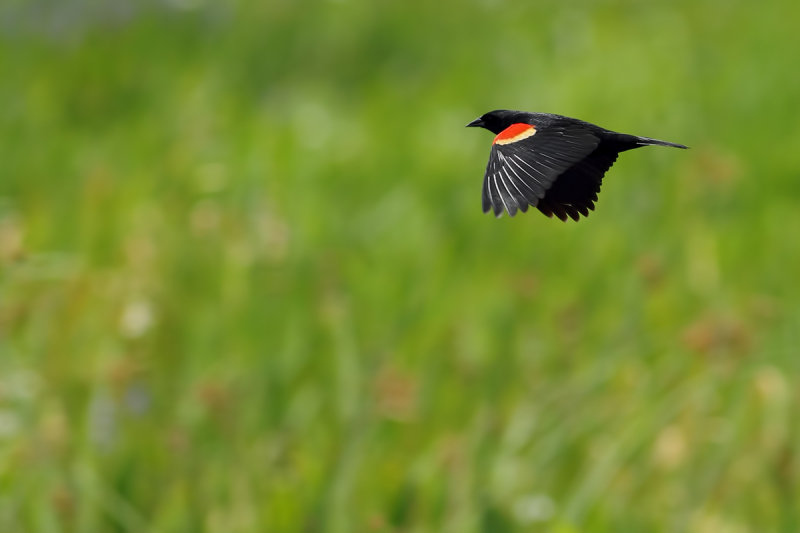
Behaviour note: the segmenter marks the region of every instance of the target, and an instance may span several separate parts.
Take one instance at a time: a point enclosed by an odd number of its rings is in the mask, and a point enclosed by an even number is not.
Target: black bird
[[[504,209],[513,217],[518,209],[525,212],[531,205],[550,217],[554,215],[566,222],[568,216],[577,221],[582,214],[585,218],[594,209],[603,176],[616,160],[620,152],[649,145],[660,145],[686,149],[684,145],[648,138],[614,132],[581,120],[553,114],[503,110],[494,110],[469,123],[466,127],[482,127],[495,134],[483,184],[482,205],[484,213],[491,209],[498,218]]]

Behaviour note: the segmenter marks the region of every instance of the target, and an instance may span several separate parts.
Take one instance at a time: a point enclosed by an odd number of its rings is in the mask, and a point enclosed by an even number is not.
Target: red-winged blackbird
[[[466,127],[482,127],[495,134],[483,184],[482,205],[484,213],[491,209],[498,218],[504,209],[513,217],[518,209],[524,212],[532,205],[551,218],[553,214],[565,222],[568,216],[577,221],[581,214],[585,217],[594,209],[603,176],[616,160],[620,152],[648,145],[661,145],[686,149],[684,145],[648,138],[614,132],[580,120],[548,113],[535,113],[507,110],[494,110],[469,123]]]

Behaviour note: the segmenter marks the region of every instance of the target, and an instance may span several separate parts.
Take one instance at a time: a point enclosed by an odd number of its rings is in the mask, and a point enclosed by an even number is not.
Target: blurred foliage
[[[0,479],[0,531],[418,532],[611,531],[797,531],[800,526],[798,411],[800,399],[800,240],[792,236],[800,226],[800,82],[797,4],[784,0],[755,4],[731,0],[522,2],[207,1],[125,2],[14,0],[0,6]],[[606,178],[597,211],[578,224],[546,219],[537,213],[496,220],[480,214],[480,187],[491,135],[462,126],[495,107],[558,112],[622,131],[690,144],[689,152],[652,147],[623,155]]]

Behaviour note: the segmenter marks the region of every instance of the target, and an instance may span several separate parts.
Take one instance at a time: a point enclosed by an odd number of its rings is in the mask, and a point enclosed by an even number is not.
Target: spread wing
[[[559,124],[555,123],[541,129],[522,129],[516,123],[495,138],[484,178],[482,197],[483,212],[491,211],[499,217],[505,209],[513,217],[518,210],[525,212],[529,206],[537,206],[563,173],[592,154],[600,143],[600,138],[583,125],[570,123]],[[505,133],[510,130],[514,135]]]
[[[597,194],[600,190],[603,176],[616,160],[618,155],[618,150],[601,143],[599,147],[588,156],[577,163],[560,175],[536,206],[543,213],[548,216],[555,215],[562,220],[566,221],[568,216],[577,221],[580,215],[588,216],[590,210],[594,210],[594,204],[597,200]]]

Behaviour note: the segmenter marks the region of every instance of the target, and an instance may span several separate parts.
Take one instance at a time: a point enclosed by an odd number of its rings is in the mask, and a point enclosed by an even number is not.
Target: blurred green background
[[[0,526],[2,532],[510,532],[655,531],[728,532],[800,530],[800,282],[800,75],[796,1],[750,2],[728,0],[523,2],[205,1],[116,2],[15,0],[0,6]],[[510,219],[480,214],[480,188],[492,134],[463,125],[495,107],[557,112],[620,131],[689,144],[690,152],[655,147],[624,154],[606,178],[596,213],[576,224],[547,219],[535,211]]]

